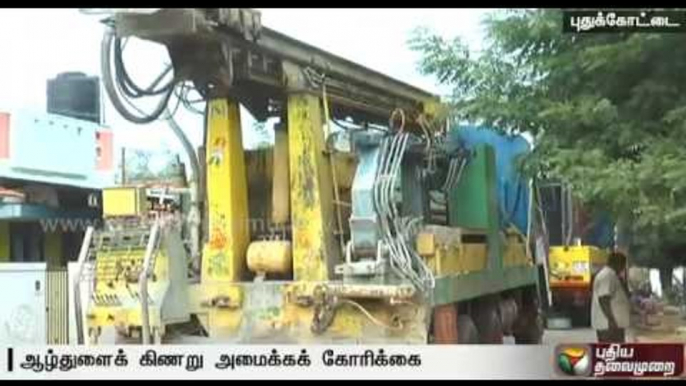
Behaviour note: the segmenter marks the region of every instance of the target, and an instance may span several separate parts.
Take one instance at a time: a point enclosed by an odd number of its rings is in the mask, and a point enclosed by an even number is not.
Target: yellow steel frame
[[[527,250],[525,237],[517,233],[506,233],[506,242],[503,248],[503,266],[506,267],[533,265],[533,260]]]
[[[190,292],[191,312],[196,314],[211,336],[220,339],[257,339],[261,336],[275,335],[302,342],[341,338],[367,340],[371,331],[381,340],[393,337],[401,340],[420,341],[426,338],[422,317],[416,318],[425,309],[418,305],[405,305],[402,311],[381,301],[366,305],[369,314],[386,324],[391,324],[390,318],[398,313],[415,322],[402,331],[379,331],[363,312],[353,307],[342,306],[324,336],[317,336],[310,331],[314,311],[312,307],[300,305],[298,300],[303,296],[310,296],[314,287],[328,283],[337,253],[333,230],[333,197],[330,158],[326,153],[320,96],[304,92],[293,92],[288,97],[288,170],[290,190],[290,211],[293,239],[293,282],[276,284],[279,292],[271,295],[276,299],[280,298],[282,306],[263,315],[259,310],[249,311],[252,322],[247,321],[244,301],[245,283],[239,283],[249,240],[248,230],[225,219],[247,218],[248,206],[245,194],[246,182],[237,106],[233,102],[211,101],[208,119],[207,162],[208,197],[210,224],[209,241],[204,253],[202,284],[192,286]],[[250,323],[250,336],[242,336],[240,330],[243,323]],[[219,249],[216,244],[218,237],[226,242]],[[218,271],[215,266],[226,267]],[[222,114],[224,108],[229,114]],[[216,302],[222,300],[221,306]]]
[[[461,239],[463,230],[460,228],[454,228],[439,226],[430,226],[421,231],[417,236],[416,240],[418,253],[425,258],[429,267],[436,276],[451,275],[486,270],[488,258],[487,244],[483,243],[462,243]]]
[[[240,118],[240,110],[237,102],[225,99],[209,100],[206,133],[206,170],[208,214],[208,238],[203,251],[201,284],[190,287],[190,307],[211,336],[215,337],[220,336],[233,335],[240,324],[242,317],[240,309],[242,298],[240,287],[233,284],[241,281],[245,271],[247,248],[250,240],[248,194],[248,188]]]
[[[207,331],[210,337],[215,338],[237,336],[243,317],[242,307],[243,303],[243,290],[241,284],[227,282],[215,281],[210,283],[203,282],[189,287],[189,298],[190,312],[198,317],[199,321]],[[222,306],[218,308],[215,302],[220,299],[223,300]]]
[[[258,308],[248,310],[244,302],[245,292],[250,290],[247,283],[220,285],[216,283],[211,285],[203,284],[190,286],[191,312],[195,313],[212,338],[221,341],[254,342],[266,341],[273,342],[310,343],[335,341],[340,342],[370,342],[425,343],[427,338],[426,334],[425,315],[427,309],[425,305],[406,301],[401,301],[392,305],[386,300],[361,301],[365,311],[348,304],[338,307],[330,326],[321,334],[312,333],[311,327],[314,314],[314,309],[312,305],[302,303],[300,299],[307,298],[312,299],[315,289],[328,286],[330,282],[299,281],[301,282],[275,282],[262,284],[274,288],[274,292],[266,296],[278,301],[279,307]],[[211,306],[211,300],[221,295],[232,300],[219,308]],[[390,329],[385,326],[392,326],[394,318],[401,322],[399,329]],[[247,322],[248,327],[243,330]]]
[[[462,236],[465,229],[439,226],[428,226],[417,235],[416,243],[418,253],[425,258],[429,267],[435,275],[440,276],[474,272],[486,270],[488,255],[486,243],[462,243]],[[525,241],[520,235],[513,233],[507,235],[504,244],[502,258],[502,263],[504,267],[524,266],[533,264],[531,257],[527,252]]]
[[[308,93],[301,92],[288,95],[288,117],[291,202],[291,218],[293,230],[293,263],[294,281],[310,281],[327,280],[332,276],[333,264],[336,254],[333,231],[334,227],[332,183],[330,159],[324,152],[325,148],[323,129],[322,109],[319,97]]]
[[[266,336],[300,342],[330,341],[334,340],[418,342],[426,342],[426,305],[411,302],[389,303],[389,299],[361,300],[358,306],[348,303],[338,306],[335,317],[325,332],[318,334],[310,331],[315,312],[312,304],[301,304],[303,298],[313,299],[315,287],[330,285],[332,266],[338,254],[333,232],[334,226],[331,158],[325,151],[321,102],[319,96],[301,91],[288,96],[288,160],[293,252],[293,282],[264,283],[265,287],[276,286],[269,297],[282,305],[277,308],[249,310],[244,298],[255,288],[245,281],[246,253],[250,239],[247,179],[241,133],[239,108],[237,103],[223,99],[210,101],[206,131],[206,168],[209,233],[203,253],[201,282],[189,287],[190,312],[196,315],[211,337],[222,340],[251,340]],[[140,314],[113,307],[98,307],[90,310],[88,324],[90,328],[111,324],[113,320],[124,321],[126,325],[140,325]],[[389,329],[396,319],[402,321],[402,329]],[[159,318],[152,309],[151,324],[157,327]],[[250,332],[247,336],[241,331],[247,322]],[[111,292],[122,291],[119,287]]]
[[[218,280],[234,282],[241,280],[245,267],[245,255],[249,241],[249,221],[247,191],[247,180],[241,134],[239,105],[235,102],[224,99],[216,99],[209,102],[206,151],[207,158],[206,167],[209,232],[208,240],[204,248],[202,270],[202,281]]]
[[[289,157],[288,148],[288,133],[282,129],[277,129],[275,132],[275,141],[273,153],[273,171],[272,210],[271,218],[274,224],[284,224],[288,222],[289,218],[290,203],[289,182],[289,165],[288,161]]]

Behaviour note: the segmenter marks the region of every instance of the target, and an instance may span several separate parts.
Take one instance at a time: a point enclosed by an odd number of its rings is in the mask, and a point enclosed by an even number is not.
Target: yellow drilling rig
[[[496,149],[488,144],[464,145],[458,129],[449,128],[439,97],[262,26],[259,12],[245,9],[162,9],[119,11],[107,18],[101,53],[103,81],[108,97],[120,114],[132,122],[142,124],[165,118],[173,122],[166,105],[181,90],[191,88],[206,100],[203,148],[197,154],[177,126],[176,131],[190,155],[194,178],[176,211],[162,205],[150,210],[151,199],[135,187],[110,189],[103,194],[105,227],[87,231],[79,259],[79,284],[88,283],[93,289],[88,301],[76,307],[81,341],[97,343],[104,327],[116,327],[120,335],[147,343],[173,341],[181,336],[185,341],[297,343],[501,343],[504,336],[513,336],[518,343],[539,343],[542,333],[538,301],[538,268],[530,252],[528,230],[502,226],[496,189]],[[144,88],[132,82],[122,55],[127,38],[135,37],[165,45],[172,64],[151,86]],[[239,105],[244,107],[259,121],[278,119],[271,149],[244,150]],[[152,114],[140,114],[124,103],[139,97],[160,100]]]

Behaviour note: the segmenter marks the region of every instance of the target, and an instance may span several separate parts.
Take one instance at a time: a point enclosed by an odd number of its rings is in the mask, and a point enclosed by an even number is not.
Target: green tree
[[[423,28],[417,30],[410,41],[411,48],[421,53],[420,71],[437,77],[440,83],[453,87],[451,102],[455,119],[479,123],[513,133],[528,132],[534,137],[535,148],[525,164],[525,171],[571,183],[576,194],[589,206],[606,208],[619,220],[630,225],[636,242],[650,263],[669,253],[668,260],[679,260],[685,256],[686,242],[681,241],[686,223],[686,34],[622,33],[584,34],[563,33],[561,10],[495,10],[484,19],[486,34],[485,47],[477,54],[459,39],[447,40]]]
[[[144,183],[156,181],[160,182],[165,181],[169,181],[185,177],[182,164],[178,155],[170,150],[164,150],[158,153],[137,149],[127,149],[125,156],[125,164],[126,184]],[[159,157],[165,161],[159,170],[153,170],[151,163],[154,157]],[[119,171],[119,180],[121,183],[121,171]]]
[[[173,152],[169,150],[164,150],[163,155],[165,162],[164,166],[156,173],[156,177],[162,180],[170,180],[179,178],[183,177],[183,165],[178,154]]]
[[[137,149],[127,149],[125,156],[125,177],[127,183],[144,180],[148,180],[154,178],[155,174],[150,167],[151,153]]]

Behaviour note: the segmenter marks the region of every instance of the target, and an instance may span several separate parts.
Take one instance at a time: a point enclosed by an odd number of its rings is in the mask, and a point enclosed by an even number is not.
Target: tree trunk
[[[667,293],[671,292],[673,277],[673,267],[661,267],[659,270],[661,287],[664,298]]]

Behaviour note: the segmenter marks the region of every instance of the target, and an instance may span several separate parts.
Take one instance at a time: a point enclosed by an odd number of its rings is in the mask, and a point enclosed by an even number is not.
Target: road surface
[[[596,341],[596,336],[595,331],[589,328],[574,328],[576,329],[562,330],[545,330],[543,338],[543,344],[552,346],[564,343],[592,343]]]

